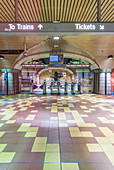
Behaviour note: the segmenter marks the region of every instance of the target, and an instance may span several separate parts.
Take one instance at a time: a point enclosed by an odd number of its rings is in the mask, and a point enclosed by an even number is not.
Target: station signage
[[[0,23],[0,33],[39,33],[50,33],[55,32],[57,33],[72,32],[76,33],[74,32],[114,32],[114,23]]]

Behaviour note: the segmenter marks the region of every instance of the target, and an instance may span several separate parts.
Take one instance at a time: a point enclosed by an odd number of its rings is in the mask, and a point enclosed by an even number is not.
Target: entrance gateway
[[[46,85],[45,89],[52,91],[51,86],[52,82],[50,78],[51,74],[59,70],[59,72],[63,72],[65,76],[64,76],[63,80],[60,80],[60,86],[65,88],[65,82],[67,82],[70,86],[69,90],[71,91],[73,87],[73,93],[78,92],[78,93],[87,92],[92,92],[93,90],[93,83],[94,85],[91,64],[90,60],[85,59],[87,60],[86,61],[81,59],[81,56],[76,58],[75,59],[71,56],[70,58],[70,54],[69,52],[69,57],[65,57],[64,54],[65,53],[60,46],[59,52],[57,48],[52,49],[46,58],[45,59],[42,53],[41,53],[39,58],[37,58],[31,55],[27,54],[27,56],[23,55],[21,59],[25,58],[26,56],[26,61],[28,57],[28,62],[23,62],[21,64],[21,68],[22,68],[20,76],[20,89],[23,90],[31,88],[30,84],[32,79],[35,88],[38,84],[38,88],[45,81],[46,81]],[[23,35],[33,35],[38,36],[36,35],[47,36],[52,36],[56,35],[61,37],[66,35],[112,35],[114,34],[113,30],[114,26],[114,23],[0,23],[0,35],[14,35],[18,36]],[[60,63],[59,61],[55,61],[51,63],[50,62],[50,53],[52,53],[54,58],[54,56],[63,55],[64,60]],[[41,78],[43,76],[39,74],[41,71],[45,73],[45,71],[49,73],[48,76],[49,77]],[[66,80],[65,77],[69,78],[68,77],[68,72],[72,72],[69,79],[70,81]],[[14,68],[20,63],[20,60],[14,64]],[[96,69],[100,68],[97,62],[95,61],[93,63],[97,65]],[[73,81],[75,86],[76,83],[76,90],[74,90]],[[48,61],[45,65],[45,60],[49,60]],[[55,45],[58,46],[57,42]],[[105,93],[107,93],[106,90]],[[56,68],[57,70],[54,69]]]

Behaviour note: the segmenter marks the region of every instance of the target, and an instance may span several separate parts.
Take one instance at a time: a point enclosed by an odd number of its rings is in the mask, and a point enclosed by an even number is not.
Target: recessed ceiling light
[[[52,39],[56,40],[59,40],[59,36],[56,36]]]
[[[4,56],[0,55],[0,59],[4,59]]]
[[[109,55],[108,58],[109,59],[113,59],[113,55]]]

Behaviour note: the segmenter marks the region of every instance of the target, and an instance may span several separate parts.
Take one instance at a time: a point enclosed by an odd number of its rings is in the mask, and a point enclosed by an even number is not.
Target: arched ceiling
[[[75,45],[78,46],[84,50],[89,54],[94,57],[98,64],[99,64],[100,68],[108,69],[110,68],[114,68],[114,59],[110,60],[107,58],[109,54],[114,56],[114,36],[64,36],[63,39],[68,41],[70,44],[70,42]],[[41,43],[41,42],[46,40],[49,37],[45,36],[25,36],[27,37],[21,36],[0,36],[0,50],[24,50],[24,43],[28,44],[27,45],[27,49],[29,49],[36,45]],[[4,54],[5,59],[4,60],[0,60],[0,68],[6,68],[13,67],[13,65],[19,54]],[[53,47],[55,43],[53,41]],[[67,49],[67,53],[68,51],[70,49]],[[45,47],[44,52],[46,49]]]
[[[97,14],[98,0],[18,0],[19,18],[19,22],[51,22],[59,20],[61,22],[97,22]],[[1,0],[0,3],[0,13],[1,17],[0,18],[0,22],[14,22],[15,20],[15,0]],[[101,0],[101,22],[114,22],[114,1],[112,0]]]

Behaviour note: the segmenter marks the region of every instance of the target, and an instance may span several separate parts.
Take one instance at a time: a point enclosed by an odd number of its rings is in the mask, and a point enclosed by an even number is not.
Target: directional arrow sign
[[[40,24],[39,23],[38,27],[40,30],[44,27]]]

